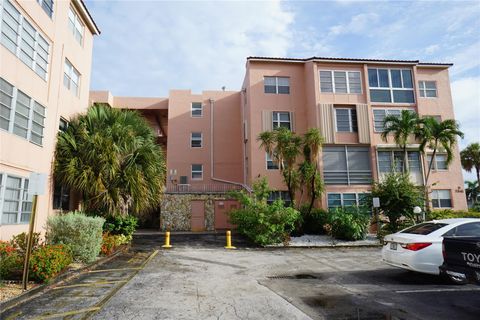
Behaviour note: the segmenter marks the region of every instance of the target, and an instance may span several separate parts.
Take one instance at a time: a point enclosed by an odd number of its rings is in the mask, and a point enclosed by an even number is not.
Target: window
[[[406,229],[403,231],[400,232],[402,233],[414,234],[423,235],[427,235],[437,230],[446,226],[448,224],[442,223],[429,222],[425,223],[422,223],[411,227]]]
[[[361,85],[361,79],[360,72],[356,71],[320,71],[320,91],[323,92],[342,93],[359,94],[362,92]]]
[[[328,208],[330,209],[338,207],[357,206],[365,205],[365,199],[368,193],[329,193],[327,196]]]
[[[188,184],[188,177],[186,176],[180,176],[180,180],[179,184],[181,185],[185,185]]]
[[[202,117],[203,113],[203,108],[202,103],[198,102],[193,102],[191,105],[191,116],[194,117]]]
[[[356,147],[343,146],[339,147],[323,147],[323,162],[324,178],[325,184],[333,185],[371,184],[372,176],[370,162],[370,153],[368,147]]]
[[[272,156],[268,153],[266,153],[266,158],[267,170],[277,170],[279,169],[278,162],[273,160],[271,157]]]
[[[3,203],[0,208],[1,222],[3,224],[9,224],[28,223],[29,221],[32,208],[32,203],[28,194],[28,187],[29,179],[4,174],[0,174],[0,200],[3,199]]]
[[[452,204],[450,190],[433,190],[431,194],[433,208],[451,208]]]
[[[192,134],[191,132],[191,147],[194,148],[201,148],[202,146],[202,133],[197,132],[193,132]]]
[[[37,0],[37,1],[41,6],[42,8],[49,17],[51,18],[53,14],[53,0]]]
[[[401,109],[373,109],[374,125],[374,131],[377,132],[383,132],[384,130],[384,119],[385,119],[387,115],[393,115],[400,116],[401,114]],[[404,110],[408,110],[411,112],[415,112],[414,110],[408,109],[403,109]]]
[[[281,127],[287,128],[287,129],[291,130],[291,125],[290,112],[273,112],[272,115],[272,128],[275,129]]]
[[[436,81],[419,81],[420,98],[421,97],[437,97]]]
[[[290,89],[289,78],[287,77],[264,77],[264,92],[266,93],[281,94],[288,94],[290,93]]]
[[[388,173],[393,171],[398,172],[403,172],[404,160],[404,155],[403,151],[395,151],[390,150],[386,151],[378,151],[378,165],[380,173]],[[410,172],[421,172],[420,155],[418,151],[407,151],[407,164]]]
[[[466,223],[458,226],[452,229],[443,235],[443,237],[447,236],[462,237],[472,237],[480,235],[480,222],[472,222],[470,223]]]
[[[414,103],[414,97],[412,75],[411,70],[407,69],[368,69],[368,73],[370,90],[370,97],[372,102],[403,103]]]
[[[64,86],[75,94],[75,96],[78,96],[79,92],[79,84],[80,76],[79,72],[75,69],[68,59],[65,59],[64,82]]]
[[[53,202],[53,209],[60,210],[68,211],[70,208],[69,203],[70,205],[70,191],[68,187],[65,187],[58,183],[56,181],[54,185]]]
[[[10,2],[9,0],[3,0],[3,8],[1,12],[2,19],[1,24],[1,35],[0,42],[23,62],[38,74],[43,79],[47,79],[47,72],[49,49],[49,44],[45,39]]]
[[[432,170],[448,170],[447,159],[447,154],[437,153],[434,158],[434,161],[432,166]],[[429,166],[432,161],[432,155],[434,154],[429,154],[427,157]]]
[[[68,121],[61,117],[59,121],[59,128],[58,128],[60,132],[64,132],[68,129],[68,125],[69,125]]]
[[[32,99],[27,95],[13,86],[0,77],[0,128],[30,141],[41,146],[43,142],[43,134],[46,110],[42,105]]]
[[[336,115],[336,126],[337,132],[356,132],[358,131],[356,110],[348,108],[348,109],[341,108],[337,108],[335,109]]]
[[[202,180],[203,178],[203,165],[201,164],[192,164],[191,169],[191,179],[194,180]]]
[[[290,206],[291,202],[291,200],[288,191],[273,191],[271,192],[270,192],[267,202],[269,205],[273,204],[274,201],[279,200],[283,200],[284,204],[285,208],[286,207]]]
[[[70,7],[68,17],[69,18],[68,25],[70,30],[79,44],[82,45],[83,43],[84,26],[76,12]]]

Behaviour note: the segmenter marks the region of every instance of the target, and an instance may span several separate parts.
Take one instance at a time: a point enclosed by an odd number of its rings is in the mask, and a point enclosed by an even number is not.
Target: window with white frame
[[[366,199],[369,193],[328,193],[327,197],[328,207],[330,209],[339,207],[358,206],[366,205]]]
[[[434,81],[419,81],[420,98],[421,97],[437,97],[437,93],[436,82]]]
[[[192,132],[191,135],[191,147],[194,148],[201,148],[202,146],[202,133],[198,132]]]
[[[373,108],[374,131],[377,132],[383,132],[385,128],[384,125],[384,119],[389,115],[394,115],[400,117],[401,115],[402,109],[379,109],[375,108],[374,110]],[[413,110],[409,109],[403,109],[412,112],[416,112]]]
[[[20,177],[4,174],[0,174],[0,208],[1,224],[14,224],[27,223],[29,222],[32,206],[31,198],[28,194],[28,187],[29,179]]]
[[[40,104],[2,78],[0,78],[0,128],[30,141],[41,146],[43,142],[43,134],[45,123],[46,109]]]
[[[335,108],[336,118],[336,128],[337,132],[357,132],[358,130],[357,117],[356,111],[355,109],[347,108]]]
[[[283,94],[289,94],[290,92],[290,79],[287,77],[273,77],[265,76],[264,79],[264,93]]]
[[[60,210],[68,211],[70,207],[70,190],[68,187],[62,186],[60,183],[56,182],[54,183],[53,200],[53,209]]]
[[[267,202],[269,205],[273,204],[273,202],[277,200],[281,200],[284,202],[284,206],[288,207],[291,203],[291,200],[288,191],[271,191],[268,198],[267,197]]]
[[[431,194],[432,204],[433,208],[451,208],[452,206],[451,194],[450,190],[433,190]]]
[[[64,72],[64,86],[75,94],[75,96],[78,96],[79,92],[79,88],[80,74],[74,66],[73,68],[73,66],[68,59],[65,59]]]
[[[290,130],[291,130],[292,126],[291,125],[291,121],[290,112],[278,112],[274,111],[273,113],[272,111],[272,128],[274,129],[282,127],[286,128]]]
[[[202,180],[203,178],[203,165],[201,164],[192,164],[191,167],[191,179],[194,180]]]
[[[68,20],[68,25],[70,30],[74,36],[74,37],[80,45],[84,45],[83,44],[84,26],[80,19],[79,15],[75,12],[73,8],[70,7],[68,15],[69,21]]]
[[[370,98],[372,102],[399,103],[415,103],[412,77],[412,73],[410,69],[385,69],[369,68],[368,72],[370,92]]]
[[[378,152],[378,159],[377,157],[379,171],[380,173],[399,172],[403,172],[405,158],[404,151],[383,150]],[[421,170],[420,155],[418,151],[407,151],[407,165],[410,172],[420,172]]]
[[[202,117],[203,113],[203,107],[202,103],[198,102],[193,102],[191,105],[191,117]]]
[[[368,147],[334,146],[336,147],[324,147],[322,152],[324,180],[327,185],[343,185],[366,184],[370,184],[372,181],[372,175],[370,161],[370,152]]]
[[[37,0],[37,1],[41,6],[42,8],[49,17],[51,18],[53,14],[53,0]]]
[[[266,153],[266,164],[267,170],[278,170],[279,168],[278,162],[272,159],[271,155],[268,153]]]
[[[60,131],[58,132],[64,132],[68,129],[69,123],[67,120],[62,117],[60,117],[58,130]]]
[[[47,75],[49,56],[49,43],[45,39],[12,4],[9,0],[3,0],[2,6],[0,6],[1,14],[1,32],[0,43],[15,55],[24,63],[37,73],[42,79],[46,79]]]
[[[327,93],[329,92],[334,93],[343,93],[358,94],[362,93],[361,82],[361,76],[360,72],[356,71],[341,71],[325,70],[320,72],[320,91]]]
[[[434,158],[432,166],[432,170],[438,171],[443,170],[448,170],[447,158],[447,154],[441,153],[436,153]],[[429,154],[427,155],[428,165],[432,164],[431,163],[433,154]]]

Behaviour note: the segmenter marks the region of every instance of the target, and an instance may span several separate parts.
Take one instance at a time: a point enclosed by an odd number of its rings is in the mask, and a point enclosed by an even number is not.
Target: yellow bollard
[[[172,246],[170,244],[170,232],[168,231],[166,231],[165,236],[165,245],[162,246],[162,248],[172,248]]]
[[[227,231],[226,232],[226,244],[225,248],[228,249],[236,249],[236,247],[232,246],[231,239],[231,231],[229,230]]]

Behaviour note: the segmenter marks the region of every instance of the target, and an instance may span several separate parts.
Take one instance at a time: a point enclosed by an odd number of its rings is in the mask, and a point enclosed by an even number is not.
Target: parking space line
[[[110,284],[123,283],[128,281],[126,280],[118,280],[116,281],[100,281],[89,283],[83,283],[71,285],[55,287],[55,288],[52,289],[55,290],[67,288],[84,287],[97,286],[106,284]]]
[[[122,271],[135,270],[139,270],[142,268],[138,267],[129,267],[131,268],[126,268],[110,269],[106,269],[92,270],[87,273],[96,273],[109,272]]]
[[[97,307],[92,307],[90,308],[83,309],[72,311],[64,312],[62,313],[50,314],[43,316],[41,316],[33,319],[37,320],[40,320],[56,318],[60,317],[64,317],[78,314],[95,311],[101,308]]]
[[[395,293],[405,294],[406,293],[423,293],[442,292],[453,292],[472,291],[480,291],[480,288],[455,288],[444,288],[442,289],[430,289],[410,290],[403,290],[395,291]]]

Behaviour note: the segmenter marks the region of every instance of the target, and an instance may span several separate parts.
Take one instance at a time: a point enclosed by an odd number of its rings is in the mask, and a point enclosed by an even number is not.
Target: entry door
[[[191,230],[194,231],[204,231],[205,229],[205,202],[201,200],[192,200],[191,203]]]
[[[231,229],[235,227],[228,222],[228,217],[229,219],[227,212],[233,209],[237,209],[238,207],[238,202],[233,200],[216,200],[215,203],[215,229]]]

